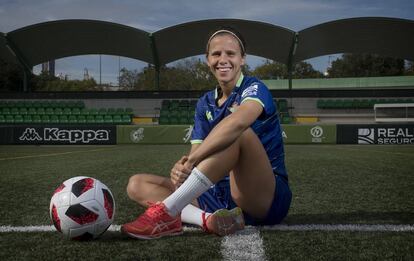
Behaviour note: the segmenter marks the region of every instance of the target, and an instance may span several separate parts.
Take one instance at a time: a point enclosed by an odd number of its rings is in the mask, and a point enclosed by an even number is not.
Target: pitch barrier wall
[[[6,125],[0,126],[0,144],[48,145],[69,145],[74,144],[95,145],[99,144],[103,145],[126,144],[189,144],[191,135],[192,125],[172,125],[160,126],[138,125],[48,125],[37,125]],[[414,124],[350,124],[344,125],[340,124],[336,125],[282,125],[283,133],[283,137],[285,144],[414,144]]]

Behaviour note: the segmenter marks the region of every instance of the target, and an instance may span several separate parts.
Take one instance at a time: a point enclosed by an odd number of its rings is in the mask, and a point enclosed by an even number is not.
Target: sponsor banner
[[[282,125],[284,142],[286,144],[336,144],[336,125]]]
[[[337,144],[380,144],[384,145],[391,144],[389,145],[402,144],[414,144],[414,124],[370,124],[366,125],[337,125]]]
[[[130,125],[124,126],[120,125],[122,126],[117,126],[117,143],[120,144],[182,144],[190,144],[191,133],[194,126],[188,125],[169,125],[153,126],[141,125],[143,126],[135,125]]]
[[[116,126],[78,126],[70,125],[72,126],[57,125],[45,126],[41,126],[17,126],[13,127],[13,144],[86,144],[84,145],[93,144],[116,144]]]

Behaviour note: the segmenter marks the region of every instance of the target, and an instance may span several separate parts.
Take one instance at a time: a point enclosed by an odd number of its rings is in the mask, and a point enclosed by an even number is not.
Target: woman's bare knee
[[[135,200],[136,200],[142,197],[142,195],[140,195],[143,190],[140,188],[143,186],[145,186],[147,176],[149,176],[146,174],[136,174],[132,176],[129,179],[127,187],[127,193],[130,199]]]

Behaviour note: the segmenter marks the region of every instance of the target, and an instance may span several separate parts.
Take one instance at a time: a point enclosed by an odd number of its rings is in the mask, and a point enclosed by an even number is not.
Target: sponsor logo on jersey
[[[248,87],[243,91],[241,96],[242,98],[242,99],[246,97],[251,96],[257,95],[258,87],[258,86],[259,85],[255,84],[253,85],[252,85]]]
[[[211,111],[206,110],[208,111],[206,111],[206,116],[207,120],[212,121],[213,121],[213,119]]]

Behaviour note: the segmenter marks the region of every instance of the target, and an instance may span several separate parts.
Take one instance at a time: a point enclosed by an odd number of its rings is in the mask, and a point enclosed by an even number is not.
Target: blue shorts
[[[273,201],[266,217],[262,219],[255,218],[251,216],[243,211],[246,226],[247,225],[257,226],[262,225],[270,225],[279,224],[287,215],[291,202],[292,196],[287,179],[283,176],[275,175],[276,185]],[[221,208],[232,209],[238,206],[237,205],[232,198],[230,188],[229,178],[221,181],[200,196],[197,200],[201,209],[211,213]]]

